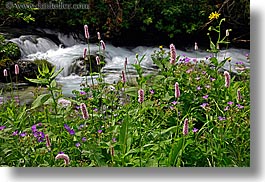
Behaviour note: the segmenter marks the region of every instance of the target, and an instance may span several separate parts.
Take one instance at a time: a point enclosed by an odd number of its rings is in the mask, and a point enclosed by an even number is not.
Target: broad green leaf
[[[44,104],[51,96],[50,94],[43,94],[39,96],[33,101],[31,109],[34,109]]]

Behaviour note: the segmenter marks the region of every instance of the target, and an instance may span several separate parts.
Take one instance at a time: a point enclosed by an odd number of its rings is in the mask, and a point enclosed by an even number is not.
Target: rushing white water
[[[77,41],[72,37],[71,37],[58,33],[57,34],[62,44],[66,45],[66,47],[62,48],[47,38],[32,36],[23,36],[10,40],[18,44],[21,50],[23,57],[30,60],[39,59],[46,59],[56,66],[57,69],[64,67],[63,72],[59,75],[58,80],[63,86],[63,93],[66,95],[71,95],[72,90],[79,90],[81,82],[84,82],[84,77],[79,76],[71,73],[71,66],[73,61],[83,56],[83,52],[84,48],[87,48],[87,45],[79,41]],[[155,50],[159,50],[159,47],[151,47],[139,46],[134,48],[116,47],[110,44],[106,43],[106,49],[104,53],[106,57],[106,64],[101,70],[106,76],[105,81],[109,83],[120,80],[121,72],[124,68],[124,62],[126,57],[128,61],[128,68],[131,74],[135,74],[135,71],[132,66],[136,60],[136,53],[140,57],[145,56],[141,64],[146,74],[157,71],[154,67],[151,57]],[[245,55],[249,54],[250,50],[244,49],[237,49],[232,48],[225,50],[221,50],[218,56],[218,60],[220,61],[227,57],[231,57],[231,64],[234,65],[238,62],[243,62],[247,67],[251,67]],[[186,51],[177,50],[177,54],[182,57],[196,58],[199,60],[205,60],[205,57],[212,55],[208,52],[204,51]],[[98,50],[98,45],[94,44],[90,44],[89,46],[91,54],[95,54]],[[229,69],[229,65],[228,63],[224,65],[224,69]],[[168,52],[169,48],[163,48]],[[236,72],[233,67],[232,65],[232,71]],[[89,76],[87,81],[91,81]]]

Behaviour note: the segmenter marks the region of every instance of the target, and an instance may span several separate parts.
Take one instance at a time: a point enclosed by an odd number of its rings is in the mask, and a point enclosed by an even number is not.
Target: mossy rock
[[[14,61],[9,58],[5,58],[5,59],[0,60],[0,70],[1,68],[6,69],[4,68],[8,67],[8,65],[12,64]]]

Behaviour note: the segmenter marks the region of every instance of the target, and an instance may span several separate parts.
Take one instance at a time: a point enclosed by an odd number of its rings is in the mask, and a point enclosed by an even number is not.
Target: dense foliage
[[[200,39],[204,40],[207,38],[203,32],[206,32],[208,15],[213,11],[218,11],[223,14],[227,20],[225,24],[234,30],[231,36],[237,42],[243,39],[249,40],[250,18],[250,0],[225,0],[227,1],[217,0],[212,1],[206,0],[161,0],[163,1],[151,0],[146,1],[140,0],[133,1],[129,0],[83,0],[79,1],[71,0],[54,0],[53,3],[78,4],[88,4],[90,8],[84,9],[69,9],[71,10],[56,9],[18,8],[5,9],[0,12],[0,20],[6,25],[17,25],[17,23],[23,26],[28,22],[35,27],[58,28],[62,31],[82,31],[83,24],[88,24],[91,32],[94,33],[97,31],[103,32],[106,38],[117,38],[120,44],[124,43],[128,40],[133,40],[137,37],[142,41],[151,42],[158,42],[162,43],[169,40],[174,37],[177,43],[176,46],[195,39]],[[27,0],[22,3],[37,4],[38,2],[45,3],[51,2],[46,0],[39,1],[35,0]],[[1,6],[5,7],[7,1],[1,1]],[[8,2],[13,2],[19,4],[21,2],[14,0]]]

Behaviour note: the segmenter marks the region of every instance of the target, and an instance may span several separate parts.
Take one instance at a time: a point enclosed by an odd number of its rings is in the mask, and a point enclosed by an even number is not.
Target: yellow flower
[[[220,15],[220,13],[218,13],[215,11],[216,12],[212,12],[209,16],[210,21],[211,20],[216,19],[218,19]]]
[[[163,49],[163,46],[161,45],[158,47],[161,49]]]

